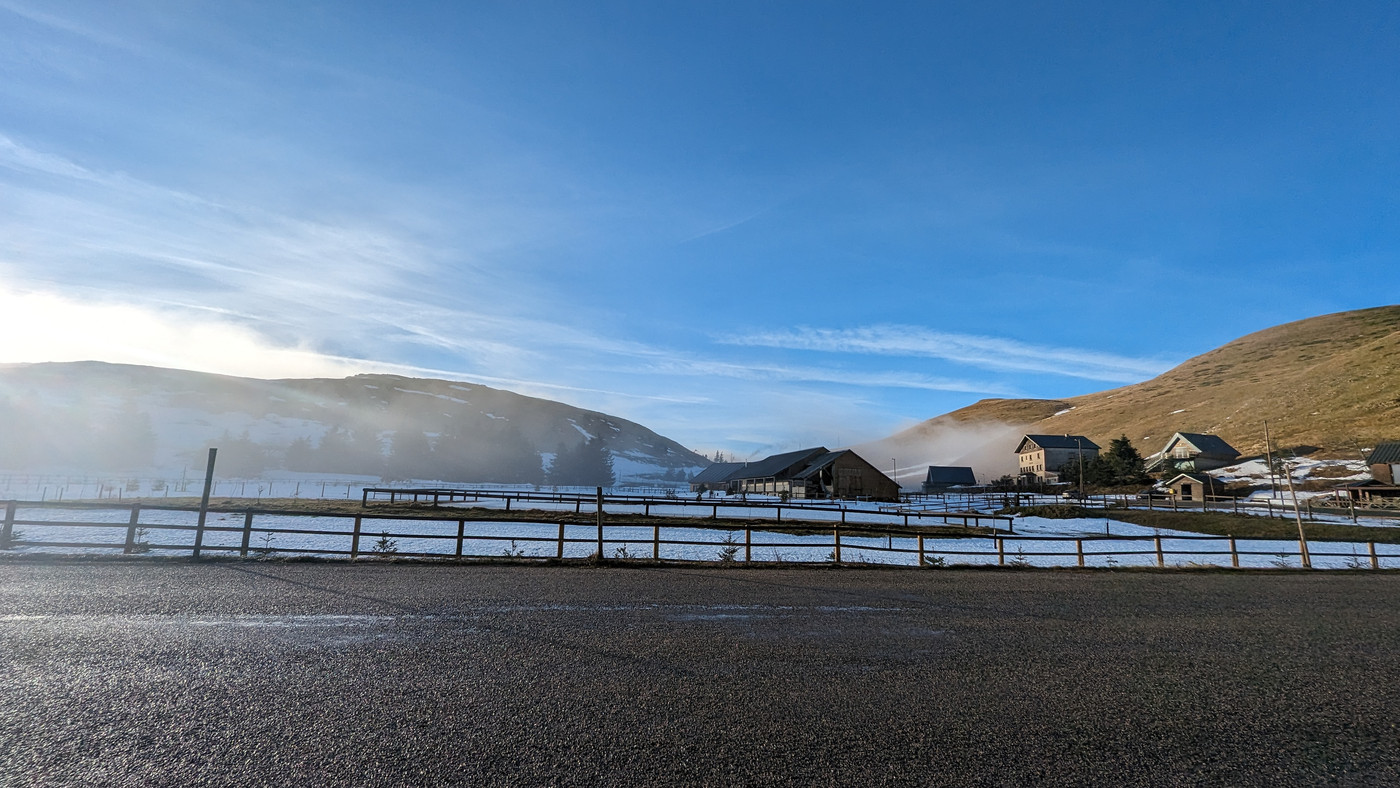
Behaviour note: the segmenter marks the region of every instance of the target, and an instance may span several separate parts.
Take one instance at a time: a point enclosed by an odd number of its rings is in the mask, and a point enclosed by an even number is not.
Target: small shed
[[[1204,474],[1181,473],[1165,483],[1171,497],[1181,501],[1193,501],[1202,502],[1216,495],[1220,485],[1212,478]]]
[[[1374,480],[1380,484],[1394,486],[1400,478],[1400,441],[1381,442],[1368,454],[1366,461]]]
[[[922,492],[931,494],[944,492],[953,487],[976,486],[976,479],[972,468],[964,466],[928,466],[927,474],[922,486]]]

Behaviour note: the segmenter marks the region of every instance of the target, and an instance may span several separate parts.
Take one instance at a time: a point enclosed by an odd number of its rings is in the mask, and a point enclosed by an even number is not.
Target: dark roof
[[[1070,435],[1049,435],[1029,434],[1024,436],[1021,443],[1018,447],[1018,453],[1026,441],[1030,441],[1043,449],[1075,449],[1081,446],[1086,449],[1099,449],[1100,447],[1084,436]]]
[[[1167,444],[1168,449],[1178,437],[1187,441],[1203,454],[1224,457],[1238,457],[1240,453],[1217,435],[1177,432]]]
[[[740,468],[744,467],[744,463],[715,462],[700,472],[689,481],[693,484],[702,483],[718,483],[726,480],[728,476]]]
[[[925,482],[929,484],[943,484],[958,485],[963,484],[976,485],[976,479],[972,468],[963,466],[928,466],[927,476]]]
[[[726,478],[729,480],[775,478],[782,476],[796,466],[803,466],[813,458],[830,453],[824,446],[770,456],[755,462],[748,463],[737,469]]]
[[[1368,465],[1400,463],[1400,441],[1391,441],[1387,442],[1379,443],[1368,456],[1366,461]]]

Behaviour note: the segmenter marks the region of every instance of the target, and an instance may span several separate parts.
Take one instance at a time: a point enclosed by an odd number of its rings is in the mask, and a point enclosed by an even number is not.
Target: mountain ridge
[[[287,469],[288,452],[306,462],[313,458],[299,442],[324,442],[330,434],[360,441],[364,475],[372,475],[374,446],[389,459],[398,447],[455,439],[459,460],[473,453],[478,476],[495,454],[519,467],[521,453],[536,452],[545,460],[560,447],[571,448],[591,438],[601,439],[613,458],[620,482],[668,481],[709,464],[706,459],[642,425],[612,415],[464,381],[370,373],[340,378],[262,379],[157,367],[89,361],[0,365],[0,428],[11,439],[0,445],[0,466],[9,469],[115,467],[122,459],[118,443],[141,450],[140,461],[123,470],[195,464],[204,446],[221,444],[220,463],[228,470],[265,460],[266,470]],[[420,456],[410,468],[419,472],[428,469]],[[403,476],[390,466],[388,476]]]

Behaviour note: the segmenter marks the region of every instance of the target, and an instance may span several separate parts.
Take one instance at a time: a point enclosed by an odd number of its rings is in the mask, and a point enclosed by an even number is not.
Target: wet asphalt
[[[0,560],[0,785],[1400,785],[1400,573],[1199,573],[854,569],[625,568],[316,563]]]

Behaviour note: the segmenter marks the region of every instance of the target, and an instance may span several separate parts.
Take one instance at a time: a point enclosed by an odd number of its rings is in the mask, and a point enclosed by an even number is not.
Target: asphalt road
[[[1388,573],[1141,573],[1133,572],[541,567],[292,563],[31,562],[0,561],[0,785],[654,785],[1031,785],[1400,785],[1400,575]]]

